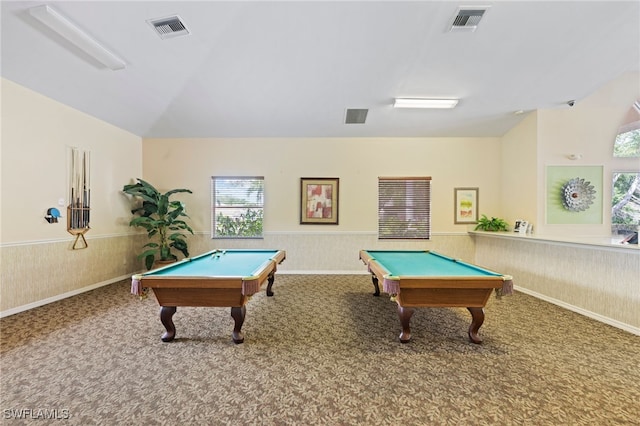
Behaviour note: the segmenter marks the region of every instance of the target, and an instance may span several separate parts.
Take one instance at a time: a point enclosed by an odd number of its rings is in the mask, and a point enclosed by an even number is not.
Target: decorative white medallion
[[[563,185],[561,198],[564,208],[570,211],[578,212],[587,210],[594,201],[596,192],[591,182],[581,178],[573,178]]]

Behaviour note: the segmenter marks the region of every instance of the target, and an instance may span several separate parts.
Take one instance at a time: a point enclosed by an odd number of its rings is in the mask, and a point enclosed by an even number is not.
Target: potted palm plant
[[[193,193],[187,189],[174,189],[162,194],[152,185],[140,178],[135,184],[128,184],[123,187],[123,192],[136,198],[138,205],[130,211],[136,216],[130,221],[129,226],[145,228],[149,238],[154,240],[143,246],[147,249],[137,257],[143,259],[148,270],[152,268],[157,261],[176,261],[178,257],[174,254],[174,250],[182,253],[185,257],[189,256],[185,230],[193,234],[193,229],[182,219],[189,216],[185,213],[185,206],[181,201],[169,200],[172,195],[178,193]],[[139,204],[140,198],[143,204]]]

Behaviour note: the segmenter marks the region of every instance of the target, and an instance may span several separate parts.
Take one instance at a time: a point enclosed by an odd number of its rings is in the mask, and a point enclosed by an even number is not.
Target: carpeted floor
[[[178,336],[173,343],[159,341],[164,329],[158,318],[158,306],[153,295],[142,302],[129,294],[129,282],[118,283],[1,320],[1,424],[225,425],[637,425],[640,414],[640,338],[520,293],[497,300],[492,295],[480,333],[485,343],[476,346],[467,340],[470,315],[464,308],[418,308],[412,320],[412,342],[399,344],[400,326],[395,306],[386,295],[376,298],[368,275],[278,275],[274,284],[275,297],[256,294],[248,304],[244,327],[245,343],[236,346],[230,337],[233,326],[229,308],[179,308],[174,318]]]

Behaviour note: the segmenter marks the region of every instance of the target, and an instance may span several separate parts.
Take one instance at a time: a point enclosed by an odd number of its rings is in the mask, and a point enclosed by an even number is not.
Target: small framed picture
[[[455,209],[454,224],[475,224],[478,220],[478,210],[479,188],[454,188],[454,207]]]
[[[301,205],[300,209],[301,213],[300,220],[300,224],[327,224],[338,225],[339,193],[339,178],[313,178],[303,177],[301,180]]]

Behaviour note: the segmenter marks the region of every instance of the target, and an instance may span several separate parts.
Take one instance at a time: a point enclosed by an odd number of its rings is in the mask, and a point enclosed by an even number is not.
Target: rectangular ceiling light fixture
[[[41,5],[29,9],[30,14],[86,53],[113,71],[125,68],[125,62],[104,47],[97,41],[75,25],[61,14],[47,5]]]
[[[457,99],[439,99],[417,98],[395,98],[394,108],[435,108],[439,109],[448,108],[454,108],[457,104],[459,100]]]

